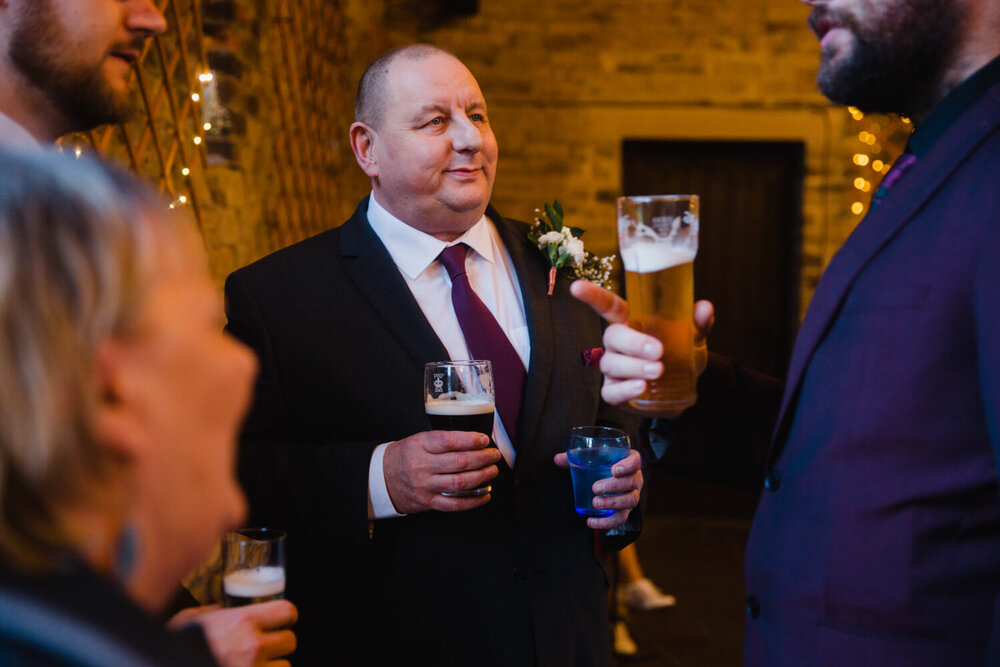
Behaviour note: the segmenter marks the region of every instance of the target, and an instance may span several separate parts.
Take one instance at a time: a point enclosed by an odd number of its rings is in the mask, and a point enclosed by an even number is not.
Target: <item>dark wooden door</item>
[[[625,140],[623,148],[624,194],[698,194],[701,199],[700,249],[695,264],[695,295],[715,303],[717,320],[709,341],[710,349],[730,356],[745,365],[784,378],[798,320],[798,272],[801,238],[801,197],[805,146],[800,142],[704,142],[645,140]]]

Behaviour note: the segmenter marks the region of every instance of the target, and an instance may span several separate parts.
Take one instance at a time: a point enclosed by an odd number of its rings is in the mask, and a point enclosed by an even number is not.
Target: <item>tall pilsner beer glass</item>
[[[698,248],[699,200],[696,195],[621,196],[618,200],[618,231],[620,251],[626,274],[626,295],[628,302],[628,322],[632,328],[657,337],[664,345],[664,372],[659,380],[648,382],[647,392],[628,403],[638,411],[653,415],[688,407],[696,401],[696,380],[693,345],[695,331],[693,319],[693,264]]]
[[[494,423],[495,397],[492,378],[492,366],[489,360],[461,360],[456,361],[433,362],[425,364],[424,385],[425,410],[433,429],[479,432],[491,437]],[[493,489],[489,482],[479,487],[451,493],[445,491],[442,495],[453,497],[477,496],[488,493]]]

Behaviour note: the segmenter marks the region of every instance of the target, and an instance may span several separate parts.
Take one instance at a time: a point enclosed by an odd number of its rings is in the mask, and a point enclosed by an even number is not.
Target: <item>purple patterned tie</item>
[[[464,266],[468,247],[463,243],[444,248],[438,258],[446,269],[452,282],[452,303],[471,355],[476,359],[490,360],[493,369],[497,408],[507,433],[515,447],[522,396],[526,375],[523,363],[495,318],[472,288]]]
[[[916,156],[911,153],[903,153],[894,163],[889,171],[881,182],[872,199],[871,207],[874,208],[881,204],[882,201],[888,192],[904,173],[908,169],[917,161]]]

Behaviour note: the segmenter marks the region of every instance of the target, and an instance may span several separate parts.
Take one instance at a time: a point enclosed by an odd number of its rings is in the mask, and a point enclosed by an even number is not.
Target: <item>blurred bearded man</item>
[[[132,65],[138,58],[146,40],[165,31],[166,21],[152,0],[4,0],[0,5],[0,117],[0,140],[9,145],[47,144],[66,132],[89,130],[99,125],[124,121],[131,108],[128,79]]]
[[[821,64],[817,79],[820,90],[834,103],[855,106],[866,112],[898,113],[917,118],[922,117],[952,88],[960,82],[963,55],[959,52],[965,10],[960,3],[931,0],[912,0],[905,2],[859,3],[856,8],[846,4],[816,2],[808,24],[821,39]]]

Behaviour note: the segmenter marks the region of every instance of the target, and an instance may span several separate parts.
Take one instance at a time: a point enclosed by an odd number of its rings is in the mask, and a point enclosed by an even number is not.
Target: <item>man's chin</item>
[[[460,194],[451,198],[446,202],[449,209],[456,213],[465,213],[472,214],[478,212],[481,217],[489,202],[489,192],[485,192],[479,191],[474,194],[469,193],[464,196]]]

